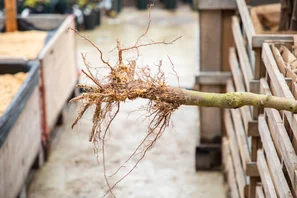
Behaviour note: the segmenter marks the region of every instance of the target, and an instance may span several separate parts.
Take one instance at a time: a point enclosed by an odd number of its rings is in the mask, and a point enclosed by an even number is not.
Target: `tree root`
[[[171,87],[166,85],[164,74],[161,69],[162,62],[160,61],[158,74],[152,75],[149,67],[138,68],[136,61],[138,57],[134,60],[126,63],[123,59],[123,52],[130,50],[136,50],[138,55],[139,48],[151,45],[163,44],[168,45],[176,41],[179,37],[169,42],[154,42],[141,45],[140,40],[147,34],[151,20],[149,16],[149,23],[144,33],[140,36],[132,47],[122,48],[120,41],[117,39],[118,63],[113,67],[108,61],[104,60],[102,51],[91,41],[82,35],[76,30],[77,34],[91,44],[99,53],[100,59],[103,63],[110,71],[108,75],[102,79],[97,79],[92,73],[89,64],[86,59],[86,55],[82,54],[82,58],[88,71],[81,70],[94,84],[93,86],[83,85],[77,85],[86,92],[70,101],[83,101],[84,105],[82,109],[79,113],[72,126],[73,128],[82,117],[88,108],[92,106],[96,106],[93,116],[93,126],[91,131],[89,140],[100,147],[102,151],[102,158],[104,171],[104,175],[108,189],[105,195],[109,193],[115,197],[112,191],[117,184],[130,174],[145,156],[148,150],[150,150],[161,136],[169,124],[172,113],[182,105],[191,105],[208,107],[229,108],[238,108],[245,105],[249,105],[266,108],[274,108],[278,110],[285,110],[293,112],[297,112],[297,101],[290,99],[280,98],[272,96],[254,94],[252,93],[229,93],[223,94],[189,91],[184,89]],[[129,100],[134,100],[138,98],[148,99],[149,103],[146,107],[150,121],[147,134],[127,160],[124,163],[112,176],[118,173],[119,170],[139,152],[143,152],[133,167],[120,179],[115,184],[111,185],[108,179],[106,166],[105,145],[107,134],[113,121],[120,110],[120,103]],[[172,60],[169,59],[173,68]],[[177,77],[176,71],[173,70]]]

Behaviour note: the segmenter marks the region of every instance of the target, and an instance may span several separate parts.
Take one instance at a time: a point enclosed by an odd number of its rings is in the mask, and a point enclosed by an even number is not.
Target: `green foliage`
[[[25,0],[24,6],[25,4],[26,7],[30,7],[33,8],[38,7],[36,6],[40,3],[46,4],[46,5],[50,4],[50,0]]]

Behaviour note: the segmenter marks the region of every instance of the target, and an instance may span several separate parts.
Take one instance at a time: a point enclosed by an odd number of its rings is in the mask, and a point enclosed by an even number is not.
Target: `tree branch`
[[[293,99],[289,99],[268,95],[263,95],[247,92],[234,92],[222,94],[220,93],[213,93],[199,92],[186,90],[182,90],[185,96],[185,100],[184,105],[193,105],[207,107],[230,108],[238,108],[244,106],[252,106],[264,108],[273,108],[279,110],[285,110],[297,113],[297,101]]]

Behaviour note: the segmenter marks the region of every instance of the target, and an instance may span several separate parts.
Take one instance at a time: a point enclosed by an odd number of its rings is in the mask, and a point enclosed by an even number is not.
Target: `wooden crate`
[[[257,165],[261,179],[261,183],[263,187],[265,196],[268,197],[292,197],[295,192],[290,190],[290,179],[286,179],[285,171],[288,171],[289,175],[291,170],[285,170],[283,170],[283,165],[281,164],[285,163],[279,156],[286,155],[286,157],[290,156],[293,159],[285,159],[294,164],[289,164],[289,166],[296,164],[296,156],[295,152],[293,157],[291,151],[290,153],[286,151],[283,153],[281,152],[285,150],[279,150],[279,154],[278,156],[277,149],[281,149],[277,141],[282,141],[287,140],[287,145],[281,145],[283,146],[290,147],[289,137],[284,138],[286,131],[278,131],[283,134],[276,134],[272,131],[278,130],[284,127],[283,123],[277,123],[277,121],[271,118],[266,115],[260,115],[259,118],[259,131],[262,143],[263,143],[263,149],[258,150],[257,161]],[[275,128],[269,128],[269,124],[268,122],[272,123],[273,121],[275,125],[283,125]],[[276,139],[273,142],[273,135]],[[292,150],[292,143],[291,148]],[[289,167],[284,167],[285,168]]]
[[[41,69],[40,76],[41,74],[41,99],[43,116],[42,121],[43,131],[43,141],[45,145],[50,141],[50,132],[53,131],[60,116],[65,103],[67,103],[78,81],[78,76],[76,60],[76,51],[75,32],[68,28],[75,28],[75,21],[74,16],[70,15],[42,14],[34,14],[22,19],[35,26],[45,31],[49,31],[49,35],[44,47],[40,52],[37,59],[40,61]],[[0,18],[0,30],[4,23],[4,18]]]
[[[199,10],[200,45],[199,49],[200,53],[200,68],[196,78],[196,89],[200,91],[211,92],[225,92],[226,81],[231,77],[229,72],[228,53],[229,47],[233,45],[233,40],[231,32],[231,17],[234,13],[236,6],[235,1],[231,0],[226,0],[222,1],[216,0],[211,1],[203,0],[199,0],[194,7]],[[199,112],[200,116],[200,139],[197,144],[196,151],[196,169],[209,169],[217,167],[222,163],[217,157],[221,151],[221,140],[223,128],[222,114],[223,112],[217,108],[205,108],[201,107]]]
[[[240,17],[234,16],[232,18],[232,31],[235,45],[235,48],[231,50],[230,59],[230,65],[234,80],[235,87],[234,91],[247,91],[256,93],[260,93],[260,79],[265,76],[265,67],[261,59],[262,45],[266,40],[282,40],[293,39],[293,35],[273,34],[260,34],[256,32],[255,27],[246,3],[244,0],[236,0],[236,2]],[[242,115],[237,117],[242,119],[244,130],[249,141],[249,145],[250,159],[246,158],[244,162],[249,167],[254,167],[252,168],[246,168],[245,171],[252,169],[255,174],[253,174],[246,172],[247,176],[249,176],[249,197],[255,197],[257,184],[260,178],[257,174],[257,168],[255,168],[257,159],[257,150],[261,147],[261,143],[258,130],[258,121],[257,121],[259,114],[263,112],[263,109],[257,108],[252,108],[244,107],[237,111]]]
[[[265,109],[265,117],[272,140],[278,157],[282,166],[281,167],[287,179],[288,184],[291,190],[295,197],[297,193],[297,157],[296,153],[297,149],[297,130],[296,132],[297,115],[284,111],[278,111],[271,109]],[[261,79],[260,83],[261,93],[269,95],[272,95],[289,98],[296,98],[296,74],[291,71],[284,63],[280,54],[276,53],[279,45],[280,44],[292,47],[292,42],[273,42],[273,45],[267,43],[263,44],[262,56],[264,65],[266,69],[266,78]]]
[[[237,180],[238,180],[236,172],[239,170],[237,169],[236,168],[236,164],[233,163],[233,156],[231,155],[232,151],[231,144],[229,140],[225,137],[223,137],[222,142],[222,146],[223,164],[223,170],[225,175],[227,179],[228,187],[229,185],[228,193],[228,197],[237,198],[241,197],[239,190],[240,189],[238,186]]]
[[[252,115],[250,107],[242,107],[238,109],[224,110],[224,121],[226,129],[226,136],[230,149],[231,160],[234,171],[235,182],[238,188],[239,197],[292,197],[296,195],[296,168],[297,157],[292,134],[288,133],[285,126],[287,114],[294,117],[293,113],[285,112],[279,112],[273,109],[265,109],[264,114],[261,114],[256,122],[250,122]],[[274,58],[269,43],[263,44],[263,64],[266,69],[266,78],[260,79],[260,84],[259,93],[291,98],[293,97],[291,92],[287,83],[296,81],[286,79],[280,72]],[[247,90],[243,73],[240,67],[240,63],[237,58],[234,48],[230,48],[230,63],[233,79],[233,81],[229,80],[227,84],[227,92],[241,91],[242,92]],[[253,138],[257,138],[256,145],[253,146]],[[228,160],[225,154],[223,154],[223,161]],[[229,189],[232,193],[232,187],[229,183]],[[227,180],[233,179],[228,175]],[[260,149],[263,144],[263,150]]]
[[[248,54],[252,70],[254,75],[254,79],[260,80],[259,79],[263,76],[265,72],[263,67],[261,64],[261,52],[262,44],[267,40],[288,40],[293,41],[294,34],[291,32],[287,32],[287,33],[283,31],[279,33],[261,32],[263,31],[259,32],[258,29],[259,23],[257,23],[257,17],[253,16],[252,18],[247,5],[245,1],[243,0],[236,0],[237,6],[240,16],[240,21],[238,20],[242,25],[243,26],[242,30],[242,34],[245,39],[246,37],[246,44],[245,46],[248,52]]]
[[[29,171],[41,148],[41,137],[42,133],[41,122],[40,95],[40,92],[38,84],[39,78],[39,68],[35,65],[32,72],[28,71],[28,76],[14,100],[17,106],[16,108],[10,106],[2,116],[9,116],[4,124],[0,116],[0,126],[6,125],[0,132],[1,136],[4,131],[9,131],[3,143],[0,147],[0,197],[11,198],[15,198],[20,192],[27,178]],[[30,87],[28,85],[28,81],[29,75],[32,83]],[[24,105],[22,110],[18,112],[19,105]],[[14,120],[8,120],[12,117],[16,117],[16,113],[19,116]],[[12,124],[8,124],[9,121]]]

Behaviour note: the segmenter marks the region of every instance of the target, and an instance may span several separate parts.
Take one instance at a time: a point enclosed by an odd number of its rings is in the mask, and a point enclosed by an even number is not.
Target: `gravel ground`
[[[196,107],[182,107],[173,114],[173,126],[167,129],[163,135],[134,171],[114,189],[114,194],[120,198],[192,198],[197,197],[202,198],[225,197],[225,190],[223,184],[223,178],[221,172],[195,172],[195,147],[198,136],[198,115]],[[88,138],[91,127],[91,120],[93,109],[89,110],[74,130],[70,129],[71,123],[74,119],[81,104],[71,104],[66,109],[66,122],[59,130],[59,137],[48,161],[43,168],[39,171],[29,189],[30,198],[57,197],[85,198],[102,197],[107,189],[103,175],[101,155],[95,156],[93,144],[88,142]],[[163,59],[164,70],[167,74],[168,85],[178,86],[176,77],[172,73],[172,67],[166,55],[169,55],[175,66],[182,87],[192,88],[194,81],[194,75],[197,70],[197,55],[198,15],[187,7],[182,7],[173,13],[159,8],[154,8],[152,12],[152,25],[149,31],[148,36],[155,41],[173,39],[179,36],[184,36],[173,45],[167,46],[155,46],[143,48],[138,64],[152,65]],[[146,134],[148,121],[143,119],[143,112],[130,112],[145,104],[146,100],[136,100],[122,105],[120,113],[114,121],[111,127],[111,135],[108,140],[106,153],[108,173],[110,174],[114,171],[126,160]],[[115,61],[116,52],[109,53],[115,46],[115,37],[119,38],[125,46],[131,45],[144,30],[147,23],[147,12],[128,8],[124,10],[116,19],[103,18],[103,24],[93,31],[82,32],[104,51],[105,56],[111,62]],[[77,54],[88,52],[88,59],[98,75],[103,75],[107,70],[97,68],[102,64],[99,63],[98,54],[90,45],[78,37],[78,44]],[[137,161],[136,157],[114,177],[109,179],[112,184],[128,171],[128,167]],[[85,77],[81,77],[81,82],[90,83]],[[83,67],[82,59],[78,57],[79,66]],[[131,58],[133,54],[127,54],[126,58]]]

